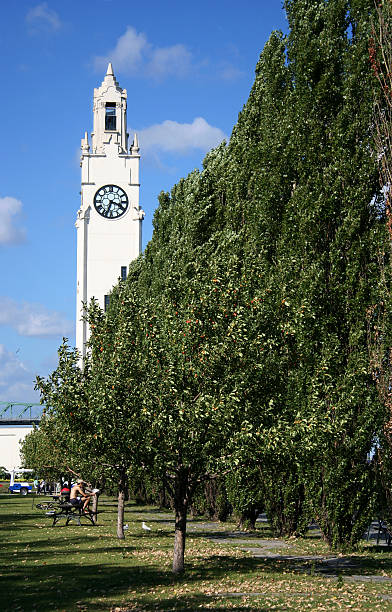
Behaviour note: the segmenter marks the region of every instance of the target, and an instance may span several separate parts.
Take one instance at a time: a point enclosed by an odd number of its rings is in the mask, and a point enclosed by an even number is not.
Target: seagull
[[[143,520],[142,525],[143,530],[147,531],[151,531],[151,528],[146,525],[144,521]]]

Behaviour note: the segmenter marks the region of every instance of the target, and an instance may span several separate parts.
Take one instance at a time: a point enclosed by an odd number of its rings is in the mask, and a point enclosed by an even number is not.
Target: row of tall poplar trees
[[[372,136],[374,85],[367,52],[374,0],[286,0],[289,35],[273,32],[260,57],[252,90],[229,140],[207,154],[201,171],[195,170],[158,198],[153,237],[142,256],[130,265],[128,278],[114,288],[107,314],[94,304],[89,308],[91,354],[81,372],[76,352],[62,345],[58,369],[46,380],[37,381],[51,416],[42,424],[42,432],[55,426],[57,444],[68,450],[67,463],[75,465],[75,448],[85,449],[88,465],[117,472],[120,493],[119,536],[122,530],[122,506],[128,477],[162,480],[174,503],[176,519],[173,571],[183,571],[187,513],[195,495],[209,478],[225,480],[230,501],[242,512],[263,504],[277,534],[302,534],[311,518],[316,520],[330,546],[340,549],[355,548],[373,514],[376,492],[373,464],[368,458],[381,439],[387,411],[377,395],[375,375],[369,356],[369,332],[374,305],[382,302],[386,282],[380,283],[380,267],[388,242]]]

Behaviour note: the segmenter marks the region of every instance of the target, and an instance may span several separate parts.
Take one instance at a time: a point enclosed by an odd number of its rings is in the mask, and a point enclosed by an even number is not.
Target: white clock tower
[[[77,295],[76,346],[84,358],[88,336],[88,324],[83,320],[84,304],[89,302],[92,297],[96,298],[100,306],[104,309],[108,307],[110,291],[120,278],[126,278],[129,263],[141,253],[141,230],[144,214],[139,205],[139,167],[140,157],[136,133],[130,149],[128,149],[127,116],[127,91],[121,88],[115,78],[110,62],[101,87],[94,89],[94,121],[90,146],[87,131],[81,142],[81,206],[77,214]]]

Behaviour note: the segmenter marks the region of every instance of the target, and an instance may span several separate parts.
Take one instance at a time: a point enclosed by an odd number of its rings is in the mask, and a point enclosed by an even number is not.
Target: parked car
[[[30,472],[34,471],[30,469],[21,468],[19,469],[15,469],[11,471],[10,483],[8,489],[10,493],[18,493],[25,496],[32,491],[32,486],[27,482],[15,482],[15,475],[18,473]]]
[[[10,493],[19,493],[22,495],[26,495],[30,492],[32,491],[32,486],[27,482],[18,482],[11,485],[11,483],[8,489]]]

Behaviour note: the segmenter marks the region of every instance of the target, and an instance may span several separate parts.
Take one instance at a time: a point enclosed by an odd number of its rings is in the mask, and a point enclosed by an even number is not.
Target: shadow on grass
[[[81,600],[86,603],[93,598],[99,597],[116,599],[126,593],[129,588],[144,587],[162,583],[153,569],[145,568],[136,566],[129,568],[119,566],[91,565],[87,564],[79,565],[75,557],[75,563],[60,563],[24,568],[16,567],[10,576],[3,575],[3,587],[0,593],[1,611],[12,611],[19,606],[23,610],[54,610],[58,607],[63,610],[72,610],[77,609],[77,605]],[[106,601],[104,610],[109,608]]]
[[[3,572],[3,584],[0,593],[1,611],[10,612],[19,607],[23,610],[57,610],[75,610],[80,602],[87,605],[94,600],[94,610],[108,610],[108,606],[114,604],[123,605],[122,601],[146,603],[150,600],[153,607],[153,597],[149,590],[155,587],[181,589],[181,585],[186,583],[187,587],[192,586],[196,589],[200,581],[222,579],[229,574],[237,573],[242,574],[261,566],[266,567],[257,560],[249,558],[222,557],[218,554],[193,564],[183,577],[177,578],[169,570],[163,571],[155,567],[136,565],[131,566],[78,564],[78,555],[73,554],[75,563],[51,562],[46,565],[10,568],[10,573]],[[211,603],[211,597],[203,594],[195,595],[191,593],[178,596],[168,596],[166,592],[159,601],[160,608],[171,610],[176,609],[193,609],[200,609],[200,605]],[[100,597],[105,598],[101,608],[99,602]],[[128,591],[137,591],[139,595],[133,595]],[[262,611],[269,608],[257,608]],[[271,564],[271,572],[275,570]],[[18,594],[12,597],[11,593]]]
[[[392,553],[392,550],[390,546],[386,545],[386,543],[384,542],[380,544],[375,544],[371,546],[367,546],[364,550],[364,552],[372,554],[384,553],[388,553],[388,552]]]
[[[58,542],[49,545],[53,548],[47,547],[43,550],[41,545],[32,543],[25,548],[20,547],[19,551],[15,555],[23,558],[23,562],[30,563],[47,561],[53,565],[53,556],[60,560],[73,556],[76,563],[82,558],[91,555],[101,555],[107,553],[111,555],[121,554],[124,558],[137,548],[136,547],[126,543],[115,545],[90,548],[76,549],[76,546],[81,543],[79,538],[74,540],[67,540],[63,548],[59,549]],[[16,545],[12,546],[3,546],[3,550],[0,554],[0,560],[2,560],[6,566],[12,563],[12,555]]]
[[[75,526],[75,520],[71,521],[69,526],[65,526],[66,515],[61,516],[59,522],[52,528],[53,516],[46,516],[42,513],[35,516],[31,514],[27,515],[19,514],[16,520],[15,516],[6,517],[8,516],[3,514],[1,516],[3,522],[0,523],[0,532],[9,533],[11,527],[13,531],[24,531],[26,528],[30,529],[34,528],[56,530]],[[100,517],[101,513],[98,513],[98,522],[94,526],[88,518],[81,516],[81,527],[89,527],[92,529],[99,527],[103,527],[105,524],[105,517]]]
[[[19,514],[12,513],[8,514],[2,513],[2,522],[0,526],[1,529],[5,529],[9,530],[9,525],[12,525],[18,527],[22,524],[23,527],[23,521],[29,521],[29,526],[34,515],[30,513],[26,514],[18,513]]]
[[[0,599],[6,595],[1,608],[5,612],[10,612],[19,607],[23,610],[74,610],[86,604],[87,609],[106,610],[112,605],[117,605],[126,609],[127,605],[141,604],[143,609],[152,610],[159,601],[159,609],[166,610],[210,609],[207,605],[214,601],[221,607],[226,599],[224,594],[210,595],[181,592],[182,585],[196,590],[201,582],[214,580],[217,584],[229,574],[233,577],[237,573],[239,579],[255,570],[273,574],[287,574],[290,570],[290,562],[273,559],[262,559],[226,557],[215,555],[195,561],[183,577],[175,578],[169,570],[163,571],[155,567],[147,567],[139,564],[126,566],[111,564],[92,565],[87,563],[78,565],[78,556],[74,554],[75,563],[65,563],[59,562],[45,566],[22,568],[14,568],[10,574],[4,576]],[[177,589],[178,593],[171,595],[166,592],[161,595],[150,593],[153,588]],[[275,593],[274,610],[287,610],[284,600],[280,606],[280,595]],[[262,612],[270,609],[270,603],[263,605],[262,600],[271,596],[267,593],[261,597],[260,605],[256,608]],[[236,610],[250,609],[241,603],[241,597],[236,597]],[[359,563],[363,562],[363,558],[359,557],[354,559]],[[8,595],[12,592],[18,595],[12,598]],[[292,573],[301,573],[292,569]]]

